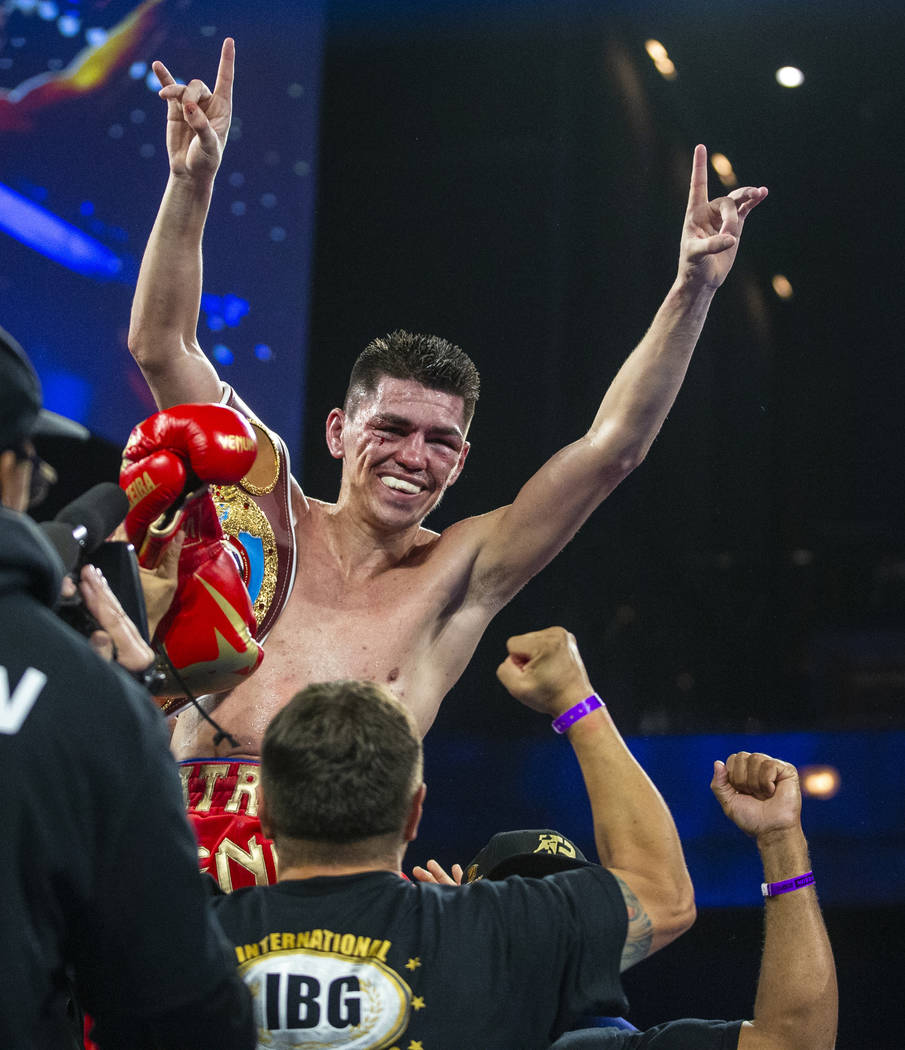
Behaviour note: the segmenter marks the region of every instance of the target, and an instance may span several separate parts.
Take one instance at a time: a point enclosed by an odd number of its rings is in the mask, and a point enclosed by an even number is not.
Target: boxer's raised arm
[[[491,604],[502,604],[557,554],[600,503],[644,459],[678,393],[714,295],[733,265],[744,222],[751,210],[767,196],[766,188],[745,187],[712,201],[707,198],[707,151],[702,145],[695,149],[688,204],[683,228],[677,277],[645,336],[623,364],[605,394],[589,431],[581,438],[558,452],[527,482],[511,505],[476,520],[478,553],[472,576],[472,595]]]
[[[196,334],[202,286],[202,238],[214,182],[230,126],[235,47],[232,38],[225,39],[213,93],[200,79],[179,85],[161,61],[153,64],[167,107],[167,145],[171,174],[143,257],[132,308],[129,337],[129,349],[139,365],[160,409],[187,402],[217,402],[221,396],[221,384],[214,368],[201,349]]]

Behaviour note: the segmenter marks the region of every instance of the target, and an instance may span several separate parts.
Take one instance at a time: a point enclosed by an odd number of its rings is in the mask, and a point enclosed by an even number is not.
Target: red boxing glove
[[[148,527],[170,509],[175,514],[181,497],[198,488],[199,482],[236,483],[252,468],[256,454],[256,438],[250,425],[238,412],[224,405],[204,404],[177,405],[153,415],[134,428],[123,453],[120,484],[129,499],[130,508],[125,521],[126,533],[142,557]],[[148,564],[150,552],[145,552],[144,564]]]
[[[159,624],[153,640],[156,650],[164,652],[184,688],[157,702],[169,714],[186,705],[175,700],[189,690],[196,695],[232,689],[257,668],[264,654],[254,637],[257,626],[250,598],[235,558],[226,541],[206,482],[235,483],[251,469],[257,449],[254,432],[242,416],[224,405],[183,405],[156,414],[134,428],[124,452],[120,480],[131,504],[125,523],[127,534],[138,550],[142,567],[155,568],[166,545],[180,529],[186,534],[179,562],[177,590],[169,610]]]
[[[237,562],[224,537],[213,501],[206,488],[187,497],[178,514],[161,531],[156,523],[149,528],[146,547],[150,550],[162,549],[180,529],[186,534],[179,560],[177,589],[172,604],[158,625],[154,640],[155,648],[163,651],[178,676],[177,681],[195,695],[220,692],[233,688],[256,670],[263,658],[263,649],[254,637],[257,626],[250,597],[241,576]],[[175,690],[165,699],[158,697],[158,703],[167,714],[177,713],[187,701],[181,702],[185,689]]]

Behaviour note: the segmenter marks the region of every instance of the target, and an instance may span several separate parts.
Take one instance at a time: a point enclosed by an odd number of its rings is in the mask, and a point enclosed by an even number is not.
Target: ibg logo
[[[341,1046],[350,1050],[377,1050],[390,1046],[408,1025],[412,991],[396,972],[376,958],[356,959],[333,953],[298,949],[273,952],[241,965],[238,969],[252,992],[260,1043],[274,1050],[300,1050]]]

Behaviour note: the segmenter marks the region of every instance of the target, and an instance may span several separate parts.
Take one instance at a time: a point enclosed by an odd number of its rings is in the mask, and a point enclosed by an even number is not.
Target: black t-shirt
[[[550,1050],[737,1050],[738,1038],[743,1021],[682,1019],[658,1025],[643,1032],[634,1033],[615,1029],[593,1029],[569,1033],[554,1043]]]
[[[627,926],[625,903],[613,875],[597,865],[536,879],[515,878],[456,887],[411,883],[388,871],[287,881],[274,886],[240,889],[213,902],[222,926],[235,947],[241,972],[254,997],[260,1044],[270,1047],[410,1047],[437,1050],[479,1047],[483,1050],[541,1050],[579,1015],[623,1013],[627,1006],[619,978],[619,964]]]
[[[43,605],[50,577],[32,527],[22,517],[3,511],[0,515],[0,767],[4,792],[0,806],[0,941],[5,956],[0,991],[0,1048],[14,1050],[64,1046],[68,1038],[65,1007],[67,969],[75,972],[83,1006],[96,1017],[98,1040],[107,1049],[143,1047],[151,1037],[170,1047],[166,1033],[184,1024],[183,1007],[202,1017],[212,997],[220,997],[233,1016],[217,1023],[222,1046],[253,1046],[246,992],[235,978],[234,957],[209,911],[197,868],[197,848],[185,817],[178,775],[168,745],[163,718],[145,693],[120,669],[97,658],[86,641]]]

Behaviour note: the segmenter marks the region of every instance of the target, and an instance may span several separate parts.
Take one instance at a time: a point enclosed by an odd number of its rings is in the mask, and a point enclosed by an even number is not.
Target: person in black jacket
[[[41,469],[31,439],[40,432],[66,432],[66,422],[41,411],[40,385],[21,347],[0,328],[0,766],[4,774],[4,795],[0,815],[0,939],[7,962],[0,985],[0,1045],[6,1050],[58,1050],[74,1041],[67,1016],[68,982],[73,976],[80,1000],[95,1020],[94,1037],[104,1050],[201,1047],[248,1050],[256,1044],[249,998],[232,965],[223,935],[209,911],[197,870],[196,847],[184,816],[181,790],[161,716],[146,694],[121,668],[98,657],[86,640],[61,621],[53,611],[61,589],[62,564],[43,534],[24,513]]]

